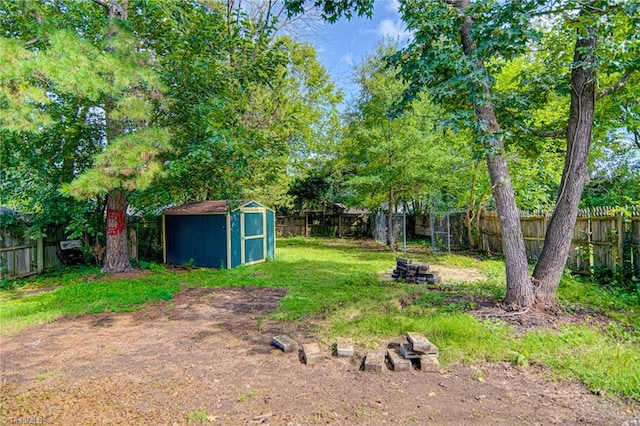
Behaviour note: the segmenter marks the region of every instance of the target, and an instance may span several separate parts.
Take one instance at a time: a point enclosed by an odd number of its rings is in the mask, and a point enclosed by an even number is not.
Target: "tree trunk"
[[[393,188],[389,192],[389,204],[388,209],[387,232],[387,243],[389,247],[393,247],[394,242],[393,239]]]
[[[474,213],[472,209],[468,208],[465,212],[464,223],[466,230],[468,242],[469,251],[475,251],[475,247],[472,229],[472,220],[474,216]]]
[[[126,220],[126,212],[128,204],[124,191],[120,190],[113,190],[107,196],[107,224],[106,229],[107,233],[106,242],[106,254],[102,272],[107,273],[125,272],[132,269],[129,258],[127,243]]]
[[[587,28],[583,34],[579,34],[576,42],[571,79],[571,99],[569,119],[567,130],[567,145],[564,168],[558,196],[546,233],[543,250],[534,271],[533,277],[536,290],[536,303],[547,305],[555,304],[556,293],[566,264],[578,212],[579,204],[584,187],[588,182],[587,166],[594,118],[595,101],[596,73],[595,69],[597,37],[593,28]]]
[[[475,85],[480,101],[476,101],[474,106],[477,121],[483,124],[484,134],[488,141],[487,162],[492,190],[496,204],[502,236],[502,241],[505,255],[507,288],[504,303],[507,309],[516,309],[532,306],[535,300],[532,282],[528,270],[528,265],[525,246],[513,189],[504,152],[504,144],[493,106],[490,100],[490,91],[487,81]],[[471,36],[473,21],[470,16],[466,16],[460,27],[461,41],[465,54],[472,57],[476,50],[476,45]],[[470,0],[459,0],[454,4],[463,15],[470,5]],[[476,69],[479,73],[486,74],[486,70],[483,63],[480,59],[476,59],[474,63]]]

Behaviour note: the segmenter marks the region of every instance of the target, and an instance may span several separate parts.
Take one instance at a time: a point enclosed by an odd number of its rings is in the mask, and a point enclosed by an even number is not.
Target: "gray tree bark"
[[[586,28],[583,33],[579,34],[576,42],[571,77],[571,98],[569,120],[566,134],[567,144],[565,163],[558,196],[547,230],[542,252],[533,274],[536,298],[536,303],[543,305],[555,305],[556,293],[566,264],[578,212],[579,204],[583,190],[589,179],[587,168],[593,126],[596,95],[596,54],[597,38],[592,28]]]
[[[488,167],[493,196],[496,202],[505,256],[507,289],[504,304],[507,309],[518,309],[532,306],[535,300],[532,281],[529,275],[527,258],[518,210],[516,205],[514,192],[504,152],[504,142],[500,134],[500,129],[493,106],[490,100],[490,92],[488,83],[477,83],[476,88],[484,98],[481,106],[477,102],[474,106],[477,121],[484,124],[485,134],[489,140],[488,152],[486,160]],[[477,46],[471,36],[473,21],[471,17],[466,16],[460,27],[461,42],[466,55],[473,56]],[[469,0],[459,0],[451,3],[464,15],[470,4]],[[485,66],[481,60],[476,59],[475,66],[478,71],[485,72]]]

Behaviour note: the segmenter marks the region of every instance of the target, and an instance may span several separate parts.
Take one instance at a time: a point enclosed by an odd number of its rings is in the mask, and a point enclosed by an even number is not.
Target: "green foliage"
[[[147,189],[158,175],[162,172],[161,165],[153,160],[169,148],[168,134],[165,130],[156,128],[146,128],[119,137],[105,148],[106,149],[95,157],[93,167],[76,178],[72,183],[62,186],[61,191],[75,196],[79,198],[89,199],[97,194],[104,195],[115,189],[124,188],[130,191]]]
[[[347,128],[340,149],[340,168],[345,170],[346,185],[351,188],[357,204],[376,209],[386,202],[393,209],[396,204],[406,203],[417,200],[452,198],[457,202],[457,192],[465,188],[462,180],[455,180],[452,170],[464,170],[472,160],[468,157],[469,151],[454,149],[448,138],[459,140],[464,137],[441,133],[437,119],[440,112],[426,96],[414,99],[412,109],[399,117],[391,117],[389,113],[395,101],[399,99],[405,87],[396,77],[397,70],[386,65],[385,58],[397,48],[388,41],[377,46],[376,51],[365,58],[362,64],[357,66],[355,71],[360,87],[360,94],[352,109],[347,115]]]
[[[104,8],[92,2],[52,2],[20,1],[3,3],[2,9],[12,11],[0,16],[2,35],[0,39],[0,55],[11,54],[13,59],[1,77],[3,87],[19,86],[0,102],[1,116],[10,118],[0,122],[0,132],[3,136],[0,159],[3,165],[3,178],[0,186],[3,202],[14,209],[32,214],[32,227],[41,231],[50,223],[68,224],[71,237],[82,237],[86,240],[102,238],[99,229],[104,227],[102,195],[118,187],[131,191],[147,188],[161,170],[160,154],[168,148],[168,133],[155,126],[156,116],[163,112],[166,102],[162,94],[164,87],[153,69],[154,57],[123,22],[107,24]],[[17,123],[16,116],[21,116],[25,124]],[[14,116],[5,114],[6,110],[14,111]]]
[[[50,223],[66,223],[74,237],[104,239],[104,194],[116,189],[126,189],[128,200],[136,210],[154,214],[165,205],[204,199],[260,198],[274,204],[289,205],[288,186],[294,172],[300,175],[313,166],[305,160],[327,150],[329,131],[335,131],[338,124],[336,105],[342,98],[316,57],[312,46],[291,40],[279,31],[288,22],[274,8],[283,6],[270,2],[251,10],[238,3],[229,3],[229,8],[219,2],[129,1],[127,21],[107,22],[104,8],[94,2],[3,0],[0,7],[0,56],[4,65],[0,73],[0,162],[3,166],[0,190],[4,206],[34,214],[33,227],[41,230]]]
[[[159,71],[174,89],[171,113],[161,119],[173,128],[173,144],[175,151],[168,157],[168,175],[159,182],[162,190],[148,191],[139,201],[158,206],[173,202],[178,204],[192,200],[252,198],[267,200],[273,204],[286,205],[290,203],[287,193],[291,172],[297,172],[310,152],[321,151],[324,130],[337,120],[336,104],[341,100],[326,71],[319,63],[312,46],[294,41],[278,32],[278,27],[287,25],[287,21],[277,22],[267,18],[277,16],[274,2],[257,4],[255,14],[233,2],[228,9],[221,4],[209,6],[197,4],[187,10],[177,6],[155,10],[153,15],[137,16],[153,34],[153,48],[161,54]]]

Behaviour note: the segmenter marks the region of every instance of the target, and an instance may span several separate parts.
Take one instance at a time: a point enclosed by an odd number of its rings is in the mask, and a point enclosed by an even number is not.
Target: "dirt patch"
[[[476,268],[451,267],[442,265],[431,264],[429,269],[439,273],[443,281],[462,281],[467,282],[482,281],[487,279],[487,275],[482,271]]]
[[[89,277],[89,281],[98,279],[102,280],[107,279],[107,280],[126,279],[133,279],[137,278],[151,274],[151,270],[142,270],[138,268],[134,268],[130,270],[125,272],[112,273],[101,275],[93,275]]]
[[[305,326],[267,321],[263,316],[276,309],[285,289],[242,288],[188,289],[178,293],[173,300],[152,305],[131,314],[104,314],[66,319],[32,328],[12,337],[3,337],[0,352],[2,363],[1,422],[9,424],[31,419],[42,424],[183,424],[187,423],[292,425],[325,423],[336,424],[564,424],[631,425],[640,415],[637,404],[593,395],[577,382],[549,382],[547,372],[535,366],[523,370],[509,364],[455,365],[439,373],[403,372],[366,373],[359,369],[364,353],[360,352],[352,359],[331,357],[331,342],[321,342],[325,357],[321,364],[309,367],[301,363],[297,354],[285,354],[271,346],[270,338],[284,332],[302,343],[315,339]]]
[[[591,309],[579,308],[567,308],[555,307],[547,309],[543,308],[532,308],[518,312],[505,312],[505,310],[494,302],[486,300],[484,304],[478,304],[479,308],[468,312],[480,319],[495,318],[505,321],[511,325],[522,334],[526,333],[527,331],[539,329],[559,329],[561,326],[569,324],[588,324],[592,326],[599,326],[604,327],[614,320],[601,313]]]

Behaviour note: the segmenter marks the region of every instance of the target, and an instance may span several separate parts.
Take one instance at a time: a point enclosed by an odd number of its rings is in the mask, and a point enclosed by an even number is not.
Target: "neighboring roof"
[[[187,215],[192,214],[223,214],[228,212],[231,203],[235,207],[241,207],[251,203],[257,204],[261,206],[261,204],[251,200],[244,200],[236,202],[230,202],[223,200],[218,200],[214,201],[204,201],[191,203],[176,207],[166,209],[163,214],[176,215],[183,214]]]
[[[369,210],[365,209],[350,208],[350,209],[345,210],[344,214],[361,215],[369,214],[371,213]]]
[[[7,208],[3,206],[0,206],[0,214],[6,214],[19,215],[22,214],[11,209]]]

